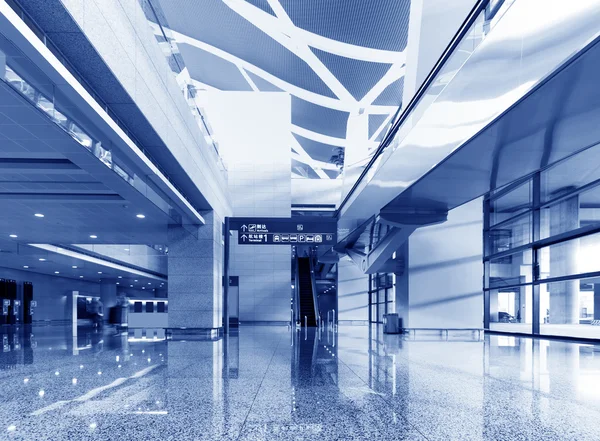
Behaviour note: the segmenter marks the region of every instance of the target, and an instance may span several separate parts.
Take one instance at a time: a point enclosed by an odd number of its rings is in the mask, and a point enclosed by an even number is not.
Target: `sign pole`
[[[229,283],[229,266],[230,232],[229,217],[225,217],[224,222],[224,253],[223,260],[224,264],[223,269],[223,320],[224,334],[229,334],[229,316],[228,305]]]

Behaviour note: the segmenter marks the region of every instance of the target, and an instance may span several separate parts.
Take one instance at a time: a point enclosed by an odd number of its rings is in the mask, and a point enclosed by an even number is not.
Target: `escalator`
[[[305,323],[305,316],[308,327],[312,327],[317,326],[317,314],[315,304],[316,294],[314,291],[315,284],[313,279],[314,275],[311,269],[311,257],[297,257],[297,264],[298,296],[298,307],[299,319],[303,327]]]

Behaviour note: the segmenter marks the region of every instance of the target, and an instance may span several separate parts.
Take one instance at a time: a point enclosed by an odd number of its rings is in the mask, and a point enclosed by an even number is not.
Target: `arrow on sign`
[[[241,237],[241,239],[245,242],[247,239],[247,235],[243,234]]]
[[[246,225],[242,225],[241,229],[245,232],[246,231],[248,227]]]

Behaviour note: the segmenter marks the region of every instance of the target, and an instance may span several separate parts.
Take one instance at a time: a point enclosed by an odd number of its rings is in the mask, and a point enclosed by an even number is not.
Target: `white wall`
[[[22,300],[23,286],[23,282],[26,281],[33,283],[33,300],[38,302],[34,314],[33,321],[52,320],[71,320],[66,311],[67,301],[67,295],[73,291],[100,296],[100,284],[88,282],[67,278],[5,268],[0,268],[0,278],[16,280],[18,288],[18,297]]]
[[[291,180],[292,204],[319,204],[339,206],[341,195],[342,179],[306,179],[296,178]]]
[[[338,321],[368,321],[368,275],[364,274],[353,261],[352,262],[348,256],[340,259],[338,266]]]
[[[230,92],[202,92],[199,97],[215,131],[222,155],[228,167],[229,191],[234,216],[279,217],[289,217],[291,212],[291,163],[290,144],[291,102],[288,93]],[[241,322],[256,321],[290,321],[291,273],[291,246],[237,245],[237,234],[231,238],[229,275],[239,277],[239,318]]]
[[[230,267],[229,274],[239,276],[239,318],[240,322],[265,321],[290,321],[291,280],[291,251],[289,246],[276,246],[237,245],[237,234],[234,234],[231,239]]]
[[[442,224],[418,229],[409,237],[408,282],[408,314],[403,313],[404,327],[417,328],[483,328],[483,266],[482,261],[483,239],[483,218],[482,199],[479,198],[449,212],[448,221]]]
[[[407,52],[406,73],[405,77],[403,102],[405,106],[420,86],[458,30],[475,4],[475,0],[413,0],[411,4]]]

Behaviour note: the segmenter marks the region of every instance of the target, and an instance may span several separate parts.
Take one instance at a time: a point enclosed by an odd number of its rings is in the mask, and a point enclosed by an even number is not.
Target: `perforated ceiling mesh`
[[[318,170],[318,161],[332,164],[332,151],[346,144],[350,111],[363,111],[371,105],[380,106],[369,118],[368,131],[363,138],[370,138],[378,131],[388,115],[393,114],[402,103],[403,83],[403,69],[390,70],[394,63],[403,66],[408,36],[410,0],[278,0],[282,8],[272,8],[267,0],[248,0],[228,3],[221,0],[150,0],[156,8],[162,26],[185,36],[187,41],[173,41],[180,49],[182,58],[192,78],[204,84],[222,90],[257,90],[265,92],[289,92],[292,96],[292,132],[296,139],[290,137],[290,145],[281,148],[305,149],[296,153],[292,172],[297,176],[325,179],[339,177],[335,167]],[[387,87],[376,87],[389,70],[389,75],[397,72]],[[240,73],[240,67],[249,63],[256,68],[243,69],[252,84]],[[366,96],[374,98],[372,102],[358,103]],[[281,81],[276,84],[265,73],[276,77]],[[314,42],[315,47],[307,46],[305,38]],[[375,87],[383,92],[368,94]],[[289,17],[277,17],[282,10]],[[296,128],[302,129],[302,137],[295,132]]]
[[[406,47],[408,23],[410,8],[410,0],[280,0],[280,2],[296,26],[326,37],[359,46],[395,51],[402,51]]]

